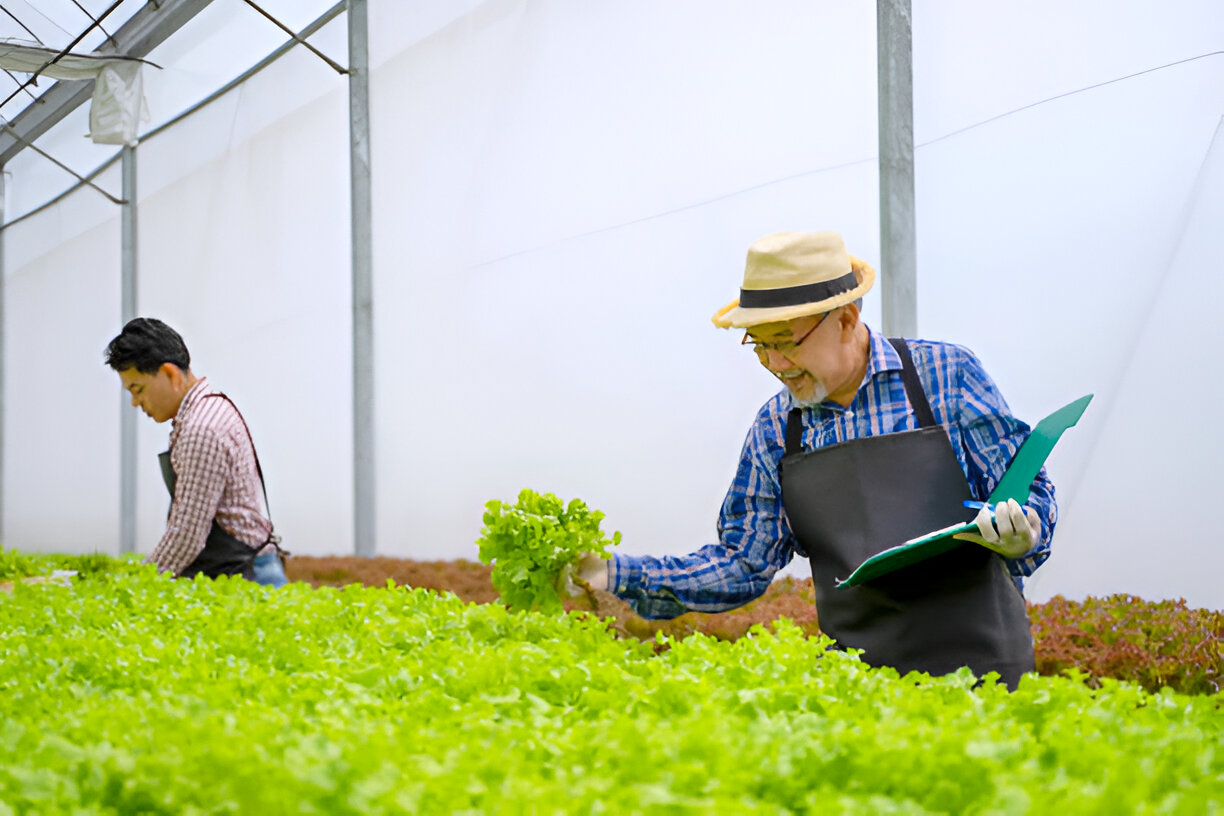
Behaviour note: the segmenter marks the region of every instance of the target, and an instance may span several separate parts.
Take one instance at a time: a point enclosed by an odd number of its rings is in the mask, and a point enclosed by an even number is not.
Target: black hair
[[[132,368],[143,374],[154,374],[163,363],[172,363],[185,372],[189,369],[190,355],[182,337],[172,328],[158,319],[140,317],[129,321],[118,336],[111,340],[107,347],[105,363],[117,372]]]

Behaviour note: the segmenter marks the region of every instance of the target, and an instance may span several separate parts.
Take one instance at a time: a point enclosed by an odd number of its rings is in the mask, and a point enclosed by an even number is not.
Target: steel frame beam
[[[162,0],[161,4],[148,3],[117,30],[112,37],[93,53],[100,55],[115,54],[143,58],[213,1],[211,0]],[[0,133],[0,166],[7,164],[30,143],[47,131],[92,96],[94,80],[57,81],[53,86],[12,120],[11,125],[16,134],[8,132]]]

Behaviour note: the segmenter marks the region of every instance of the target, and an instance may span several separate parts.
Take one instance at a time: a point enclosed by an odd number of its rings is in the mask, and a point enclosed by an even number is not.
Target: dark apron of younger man
[[[267,541],[257,547],[253,547],[225,531],[214,517],[204,548],[192,563],[182,570],[179,577],[190,578],[199,573],[214,578],[220,575],[239,575],[248,580],[255,581],[254,566],[257,555],[273,538],[271,532]],[[159,454],[159,463],[165,484],[173,502],[177,480],[177,476],[171,463],[170,450]],[[207,394],[204,398],[221,398],[234,405],[224,394]],[[263,478],[256,453],[256,466],[262,486]]]

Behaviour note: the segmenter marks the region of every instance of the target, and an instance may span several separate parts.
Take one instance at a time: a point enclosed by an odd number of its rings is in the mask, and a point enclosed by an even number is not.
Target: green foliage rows
[[[513,608],[554,613],[562,612],[562,602],[554,586],[562,570],[584,551],[607,555],[606,546],[619,544],[621,536],[617,531],[609,541],[599,529],[604,513],[589,510],[582,500],[574,499],[566,505],[552,493],[540,494],[526,488],[519,493],[517,504],[511,505],[495,500],[487,503],[483,521],[485,525],[477,542],[480,561],[493,565],[492,581],[503,601]]]
[[[101,553],[79,554],[33,554],[23,553],[14,548],[0,547],[0,581],[7,581],[29,576],[48,575],[57,570],[75,571],[79,577],[88,578],[103,575],[137,571],[141,568],[136,556],[116,558]]]
[[[1163,688],[1186,694],[1214,694],[1221,691],[1224,675],[1224,611],[1188,607],[1184,600],[1152,602],[1132,595],[1121,594],[1072,602],[1058,595],[1044,603],[1028,604],[1032,623],[1037,671],[1044,675],[1058,676],[1074,671],[1094,688],[1105,678],[1129,681],[1155,694]],[[80,555],[28,554],[0,547],[0,582],[31,575],[47,575],[54,569],[77,571],[79,578],[95,578],[142,569],[136,558],[117,559],[101,554]],[[691,613],[671,621],[645,621],[630,613],[620,622],[622,630],[641,638],[652,638],[659,630],[676,639],[697,631],[730,641],[742,635],[753,622],[768,619],[753,609],[757,601],[735,611],[718,615]],[[772,585],[765,596],[771,602],[769,620],[780,614],[793,616],[809,634],[818,634],[811,584],[787,578]]]
[[[1105,680],[1095,689],[1074,679],[1025,677],[1014,694],[962,672],[942,679],[898,678],[895,671],[871,669],[786,622],[729,643],[701,635],[657,645],[613,637],[603,621],[579,615],[514,614],[499,604],[467,605],[451,595],[397,588],[314,589],[299,583],[275,591],[236,579],[173,581],[137,564],[102,580],[78,581],[71,587],[17,584],[0,604],[0,813],[206,814],[565,813],[1204,814],[1224,807],[1224,717],[1219,696],[1186,696]]]
[[[51,556],[25,554],[15,549],[0,547],[0,581],[5,581],[17,578],[38,574],[45,569],[49,570],[55,568],[46,562]]]
[[[1081,603],[1057,597],[1044,604],[1030,604],[1038,672],[1056,676],[1075,669],[1092,685],[1102,678],[1125,679],[1154,692],[1163,687],[1190,694],[1211,694],[1220,691],[1224,673],[1224,612],[1188,608],[1184,601],[1149,602],[1133,596],[1117,595],[1104,599],[1090,598]],[[580,500],[572,500],[567,508],[555,495],[522,490],[515,506],[492,500],[487,504],[479,550],[481,561],[495,564],[491,580],[504,601],[514,608],[558,612],[563,608],[554,586],[558,573],[584,549],[606,554],[606,541],[598,528],[604,514],[590,511]],[[619,543],[619,532],[610,543]]]

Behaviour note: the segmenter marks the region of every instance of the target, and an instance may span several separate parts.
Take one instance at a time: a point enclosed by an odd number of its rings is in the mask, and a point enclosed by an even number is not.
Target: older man
[[[943,674],[967,665],[979,675],[996,670],[1010,687],[1035,664],[1021,581],[1046,560],[1057,515],[1054,490],[1043,469],[1033,483],[1026,508],[1013,501],[977,515],[980,534],[954,550],[850,589],[836,588],[864,559],[916,536],[966,520],[965,499],[987,499],[1030,430],[1016,418],[974,354],[964,347],[934,341],[886,339],[860,321],[860,299],[875,282],[872,267],[849,255],[837,233],[775,233],[750,247],[740,298],[714,315],[717,327],[747,329],[743,342],[785,387],[762,406],[750,430],[718,522],[719,541],[686,556],[654,558],[617,554],[608,562],[585,553],[576,572],[596,588],[608,588],[648,618],[674,617],[688,610],[719,611],[739,606],[762,594],[776,572],[798,554],[810,560],[821,629],[844,646],[863,649],[866,663]]]
[[[107,347],[106,360],[131,396],[131,402],[159,424],[172,419],[169,450],[159,455],[164,480],[172,499],[166,530],[148,558],[161,569],[179,577],[239,575],[262,584],[281,586],[287,582],[272,524],[267,515],[262,473],[246,422],[227,396],[212,389],[206,377],[197,377],[190,368],[190,355],[181,336],[164,322],[149,317],[130,320]]]

